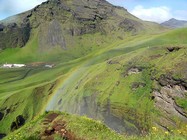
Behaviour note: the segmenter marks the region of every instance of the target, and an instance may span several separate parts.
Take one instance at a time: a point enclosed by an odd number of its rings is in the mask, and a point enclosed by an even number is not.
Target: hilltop
[[[160,24],[163,26],[171,28],[182,28],[187,27],[187,21],[183,20],[178,20],[174,18],[171,19]]]

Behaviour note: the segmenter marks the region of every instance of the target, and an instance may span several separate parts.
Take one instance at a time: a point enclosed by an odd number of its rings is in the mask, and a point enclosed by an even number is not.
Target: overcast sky
[[[187,20],[187,0],[108,0],[110,3],[124,7],[131,13],[136,16],[144,20],[159,22],[159,23],[167,20],[171,18],[175,18],[183,20]],[[0,0],[0,20],[1,20],[12,15],[14,15],[33,8],[37,5],[47,0]]]

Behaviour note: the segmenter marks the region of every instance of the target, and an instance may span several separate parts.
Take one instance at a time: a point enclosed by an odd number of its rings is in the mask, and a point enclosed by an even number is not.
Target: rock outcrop
[[[25,124],[25,120],[23,116],[21,115],[20,115],[16,117],[16,121],[12,122],[11,129],[11,131],[13,131],[19,128]]]
[[[0,121],[3,119],[4,115],[4,113],[0,112]]]
[[[0,133],[0,139],[4,138],[6,135],[7,134]]]
[[[1,23],[0,26],[0,32],[4,30],[4,27]]]
[[[162,126],[175,125],[174,121],[172,120],[175,118],[177,118],[185,122],[187,122],[187,114],[181,106],[177,104],[176,100],[179,99],[184,99],[186,98],[187,88],[187,84],[185,81],[181,80],[176,80],[168,76],[166,76],[162,75],[160,79],[159,77],[158,83],[161,86],[159,90],[158,89],[153,91],[153,95],[152,100],[153,98],[155,102],[155,106],[162,112],[163,116],[160,120],[165,122]]]
[[[49,50],[55,48],[53,47],[59,46],[64,49],[66,49],[66,42],[65,40],[63,31],[62,31],[60,23],[56,20],[54,20],[50,22],[47,28],[47,31],[46,29],[41,27],[39,38],[39,42],[40,50],[41,52],[46,50],[47,49]]]
[[[11,23],[6,26],[2,25],[0,27],[0,47],[1,49],[10,48],[14,48],[18,46],[21,47],[25,46],[25,45],[29,39],[30,35],[31,27],[30,29],[30,24],[28,23],[23,23],[22,25],[18,25],[15,23]]]

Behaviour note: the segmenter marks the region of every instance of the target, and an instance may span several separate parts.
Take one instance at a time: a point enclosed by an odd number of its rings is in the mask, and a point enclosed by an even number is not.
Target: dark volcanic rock
[[[144,83],[139,82],[136,82],[132,83],[132,87],[131,85],[132,90],[136,90],[138,88],[145,87],[147,85]]]
[[[7,28],[11,29],[10,30],[17,27],[17,24],[15,23],[11,23],[7,25]]]
[[[25,24],[23,24],[19,26],[15,23],[11,23],[13,24],[10,24],[6,26],[5,26],[3,30],[6,30],[6,32],[2,31],[0,33],[0,47],[1,49],[8,48],[14,48],[18,46],[21,47],[25,46],[25,45],[29,39],[30,35],[30,29],[31,31],[30,25],[29,23]]]
[[[184,79],[175,79],[172,77],[168,75],[161,75],[161,76],[158,80],[158,81],[161,86],[165,86],[169,85],[173,86],[171,85],[179,85],[183,86],[187,91],[187,84]]]
[[[4,27],[1,23],[0,26],[0,32],[4,30]]]
[[[111,14],[113,9],[112,5],[108,3],[105,1],[99,0],[101,1],[87,0],[88,1],[83,0],[81,1],[74,1],[73,8],[75,12],[75,18],[79,19],[77,20],[86,21],[94,21],[98,19],[105,19],[107,18],[109,14]]]
[[[24,120],[23,116],[20,115],[16,117],[16,120],[17,124],[19,127],[25,124],[25,118]]]
[[[6,114],[9,114],[11,110],[12,109],[7,108],[9,109],[6,109]]]
[[[4,115],[1,111],[0,114],[0,121],[3,119]]]
[[[6,135],[7,134],[0,133],[0,139],[4,138]]]
[[[181,49],[180,47],[167,47],[167,49],[170,53],[171,52],[177,51]]]
[[[11,127],[11,131],[15,131],[14,130],[18,129],[16,122],[12,122]]]
[[[23,116],[20,115],[16,117],[16,121],[14,122],[12,122],[11,127],[11,131],[13,131],[19,128],[25,124],[25,118],[24,120]]]

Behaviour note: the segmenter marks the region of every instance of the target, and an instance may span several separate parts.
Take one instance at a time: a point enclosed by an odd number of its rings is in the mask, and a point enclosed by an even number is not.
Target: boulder
[[[0,134],[0,139],[3,139],[6,135],[7,134],[1,133]]]
[[[1,23],[0,26],[0,32],[4,30],[4,27]]]
[[[20,115],[16,117],[16,121],[14,122],[12,122],[11,127],[11,131],[13,131],[19,128],[25,124],[25,120],[22,115]]]
[[[0,112],[0,121],[3,119],[4,115],[4,113]]]

